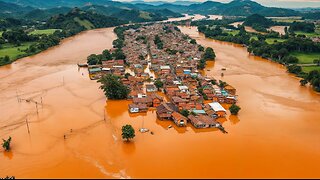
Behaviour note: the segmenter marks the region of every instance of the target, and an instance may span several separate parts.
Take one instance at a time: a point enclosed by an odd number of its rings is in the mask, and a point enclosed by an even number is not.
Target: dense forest
[[[251,26],[254,29],[261,32],[267,32],[267,28],[268,28],[275,24],[272,20],[268,19],[261,15],[257,14],[253,14],[253,15],[247,17],[244,22],[243,25],[247,26]]]
[[[315,32],[315,25],[314,23],[300,22],[293,22],[290,26],[289,31],[293,32],[296,31],[300,31],[304,32],[311,33]]]

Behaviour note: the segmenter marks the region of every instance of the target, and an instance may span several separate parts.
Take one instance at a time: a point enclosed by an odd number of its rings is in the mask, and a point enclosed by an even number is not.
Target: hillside
[[[3,17],[8,17],[19,16],[29,12],[35,9],[31,7],[23,7],[12,3],[8,3],[1,1],[0,2],[0,17],[5,18]]]
[[[150,8],[156,9],[161,8],[165,8],[175,12],[183,13],[200,14],[205,14],[203,15],[212,14],[216,14],[232,16],[248,16],[254,14],[260,14],[264,16],[296,16],[300,14],[299,12],[290,9],[278,8],[265,7],[256,2],[249,0],[235,0],[228,3],[222,3],[211,1],[207,1],[203,3],[199,4],[193,4],[186,6],[182,5],[170,4],[169,3],[163,4],[157,6],[153,6],[149,4],[144,4],[140,3],[134,5],[141,9]]]
[[[68,0],[70,1],[58,0],[47,1],[37,0],[16,0],[12,1],[24,6],[18,6],[10,3],[9,4],[16,7],[8,7],[7,5],[3,5],[1,9],[2,14],[6,13],[4,17],[12,15],[17,15],[21,16],[28,13],[28,17],[38,16],[29,12],[35,9],[27,6],[31,6],[39,8],[56,8],[62,5],[66,7],[80,7],[81,9],[90,11],[109,16],[115,14],[119,15],[122,10],[125,16],[123,19],[129,20],[128,14],[134,15],[136,10],[140,10],[151,13],[154,19],[158,19],[157,15],[157,11],[162,10],[158,13],[162,16],[166,16],[166,14],[170,14],[170,16],[179,16],[172,13],[204,14],[203,15],[213,14],[231,16],[249,16],[253,14],[259,14],[265,16],[299,16],[303,13],[290,9],[266,7],[256,2],[249,0],[234,0],[228,3],[224,3],[209,1],[187,5],[183,5],[178,3],[166,3],[162,2],[154,3],[146,3],[142,1],[137,1],[134,3],[129,3],[106,0]],[[55,13],[52,12],[45,12],[44,9],[38,11],[39,17],[43,16],[46,17]],[[128,12],[133,9],[135,11]],[[132,18],[137,18],[136,16]]]
[[[105,5],[106,4],[109,2],[113,2],[110,0],[51,0],[47,1],[41,0],[3,0],[1,1],[13,3],[23,6],[30,6],[36,8],[53,8],[62,6],[69,7],[78,7],[83,6],[87,4]]]
[[[88,4],[84,6],[80,6],[79,9],[96,14],[99,14],[116,18],[121,20],[135,22],[155,21],[168,19],[166,18],[171,17],[180,17],[181,15],[180,13],[174,12],[167,9],[160,8],[156,10],[151,8],[142,10],[130,4],[108,1],[98,1],[108,5],[94,5]],[[65,14],[69,12],[72,8],[68,7],[59,7],[43,9],[37,9],[30,7],[26,7],[10,3],[7,3],[0,1],[0,8],[3,15],[0,17],[9,17],[13,18],[33,20],[44,21],[48,20],[50,17],[61,14]]]
[[[244,22],[243,24],[246,26],[259,26],[264,28],[268,28],[274,24],[272,20],[265,18],[265,17],[258,14],[254,14],[252,15],[247,17]]]
[[[45,10],[37,9],[33,10],[28,13],[24,15],[24,18],[28,19],[41,20],[46,20],[55,15],[61,14],[65,14],[69,12],[71,9],[72,8],[65,7],[62,7],[58,8],[54,8]]]
[[[46,28],[61,29],[65,30],[68,35],[71,34],[75,34],[81,31],[95,28],[110,27],[115,26],[126,23],[126,21],[120,20],[118,18],[107,16],[102,15],[90,12],[83,11],[77,8],[73,8],[69,13],[65,14],[60,14],[52,17],[48,20],[46,24]]]

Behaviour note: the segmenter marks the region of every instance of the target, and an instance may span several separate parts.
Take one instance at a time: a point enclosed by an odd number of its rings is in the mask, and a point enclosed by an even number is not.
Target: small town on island
[[[203,76],[201,72],[205,67],[207,61],[212,61],[216,58],[213,48],[206,48],[197,44],[196,40],[182,33],[178,27],[169,23],[155,23],[153,24],[123,26],[115,30],[119,39],[114,41],[114,48],[109,51],[105,49],[102,58],[93,54],[88,57],[88,66],[89,76],[91,80],[101,79],[102,87],[105,91],[108,98],[113,99],[127,99],[133,102],[127,106],[129,113],[140,113],[147,112],[149,108],[156,108],[157,118],[160,120],[172,120],[177,126],[182,127],[190,123],[196,128],[219,128],[224,133],[228,133],[219,121],[219,118],[225,118],[227,111],[221,104],[231,104],[231,108],[232,114],[237,114],[240,109],[236,104],[237,100],[236,89],[227,83],[212,77]],[[116,78],[120,85],[116,86],[110,82],[112,78]],[[140,132],[150,131],[147,128],[141,128]],[[114,59],[110,54],[115,54]]]
[[[166,179],[247,178],[295,178],[308,179],[320,177],[320,73],[320,0],[99,0],[0,0],[0,179],[25,178],[29,179],[72,178],[84,179],[97,178],[101,179],[162,178]]]

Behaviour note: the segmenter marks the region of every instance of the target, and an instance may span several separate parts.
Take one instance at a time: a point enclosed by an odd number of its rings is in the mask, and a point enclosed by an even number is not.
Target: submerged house
[[[177,112],[178,112],[178,108],[172,103],[162,103],[162,104],[158,106],[156,110],[157,116],[160,120],[165,120],[165,119],[169,120],[172,119],[172,113]]]
[[[145,112],[149,109],[148,108],[146,104],[129,104],[128,107],[129,112],[132,113]]]
[[[133,103],[136,104],[144,104],[148,107],[151,107],[152,105],[152,99],[151,98],[147,96],[148,97],[134,97],[133,99]]]
[[[209,103],[210,108],[211,108],[218,117],[223,117],[225,116],[227,111],[222,107],[220,103],[216,102],[212,102],[214,103]]]
[[[188,119],[181,114],[177,112],[173,112],[172,114],[172,118],[174,122],[177,126],[185,126],[187,125],[187,121]]]
[[[234,95],[236,94],[236,89],[230,85],[225,86],[224,88],[229,94]]]
[[[188,118],[193,126],[196,128],[207,128],[218,127],[219,125],[220,124],[216,122],[213,118],[206,115],[199,115],[195,116],[193,115],[189,115]]]
[[[99,67],[94,67],[92,68],[88,68],[89,74],[90,79],[92,80],[99,79],[102,75],[102,69]]]

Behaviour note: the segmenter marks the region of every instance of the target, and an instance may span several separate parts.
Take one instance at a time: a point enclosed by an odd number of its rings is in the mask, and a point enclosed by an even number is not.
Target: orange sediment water
[[[106,101],[98,83],[89,80],[86,69],[78,69],[77,62],[83,62],[90,53],[101,53],[104,49],[111,48],[115,36],[110,28],[88,31],[67,39],[58,46],[34,56],[22,59],[11,65],[0,68],[0,114],[0,138],[12,137],[12,151],[8,153],[0,151],[0,176],[15,176],[19,178],[61,177],[98,178],[138,178],[155,177],[159,178],[204,177],[218,178],[231,177],[319,177],[320,147],[320,96],[307,87],[300,87],[298,79],[286,73],[285,67],[264,59],[248,55],[245,48],[238,45],[207,39],[196,31],[195,27],[180,27],[183,32],[189,35],[202,45],[214,47],[217,57],[216,62],[208,62],[208,66],[204,73],[227,82],[236,88],[242,110],[238,116],[232,116],[228,113],[227,117],[220,120],[229,133],[225,134],[215,129],[198,130],[189,125],[185,128],[178,128],[171,121],[157,121],[155,109],[144,113],[132,115],[128,113],[127,107],[130,101]],[[132,142],[126,143],[121,140],[121,127],[126,124],[132,124],[136,131],[136,136]],[[38,106],[38,114],[34,103],[24,101],[18,103],[18,98],[41,102],[41,96],[44,104]],[[150,129],[154,134],[137,132],[141,126]],[[27,115],[31,134],[28,133],[25,121]],[[174,126],[167,130],[168,125]],[[224,71],[224,77],[219,75]]]

